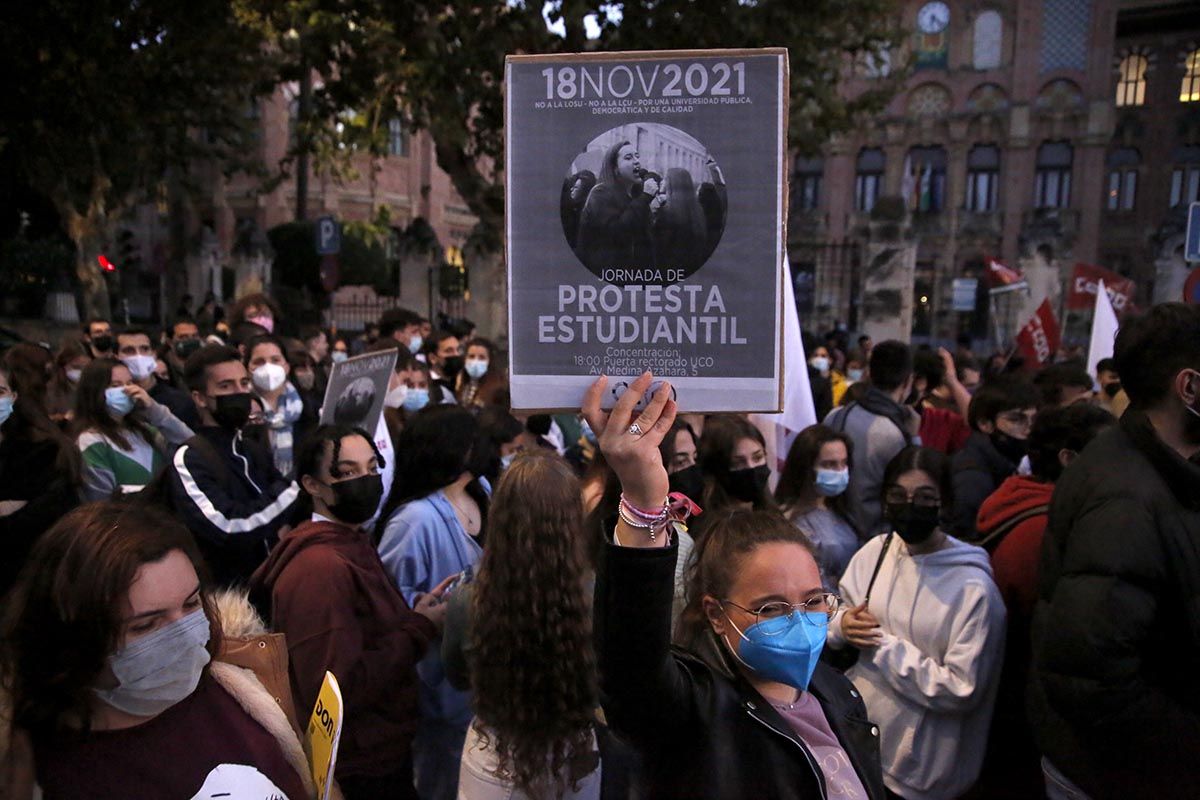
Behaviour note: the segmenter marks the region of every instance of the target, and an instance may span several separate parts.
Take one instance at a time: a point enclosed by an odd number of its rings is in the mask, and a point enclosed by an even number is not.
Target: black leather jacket
[[[761,800],[826,798],[825,780],[811,751],[769,703],[740,677],[728,677],[689,653],[670,647],[671,606],[676,549],[636,549],[608,545],[597,585],[597,633],[605,712],[610,725],[643,752],[648,797],[729,800]],[[837,671],[821,663],[808,689],[820,702],[832,730],[846,752],[870,798],[884,798],[877,727],[867,719],[865,707],[853,685]]]

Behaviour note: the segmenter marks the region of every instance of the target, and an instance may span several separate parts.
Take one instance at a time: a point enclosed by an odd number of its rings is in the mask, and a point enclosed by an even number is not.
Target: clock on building
[[[946,3],[935,0],[934,2],[929,2],[922,6],[918,13],[917,18],[918,27],[921,32],[927,34],[938,34],[945,30],[948,25],[950,17],[950,10]]]
[[[950,10],[946,3],[937,0],[922,5],[917,15],[916,68],[945,69],[948,63],[948,34],[947,30],[950,19]]]

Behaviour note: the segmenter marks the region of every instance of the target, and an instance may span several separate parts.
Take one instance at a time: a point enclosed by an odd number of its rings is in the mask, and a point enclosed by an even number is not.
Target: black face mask
[[[220,427],[230,430],[240,430],[245,426],[251,412],[251,395],[246,392],[216,396],[215,401],[216,408],[211,411],[214,419]]]
[[[104,334],[91,337],[92,348],[98,352],[108,352],[112,351],[114,343],[113,337],[108,334]]]
[[[1120,393],[1122,386],[1120,382],[1108,383],[1104,388],[1104,392],[1110,399],[1115,397]]]
[[[334,502],[328,505],[329,510],[339,521],[354,525],[358,525],[370,519],[377,509],[383,494],[382,476],[375,474],[368,474],[359,477],[328,484],[334,493]]]
[[[704,488],[704,482],[703,475],[698,465],[693,465],[669,475],[669,493],[681,493],[695,502],[700,502],[703,496]]]
[[[1028,453],[1028,444],[1026,440],[1018,439],[996,429],[990,435],[990,440],[998,452],[1006,459],[1015,465],[1019,464]]]
[[[464,367],[464,357],[460,356],[449,356],[444,359],[441,370],[443,377],[447,379],[455,379]]]
[[[888,503],[886,507],[886,516],[896,533],[908,544],[919,544],[930,537],[939,524],[940,507],[934,506],[916,505],[910,502],[904,503]]]
[[[727,494],[735,499],[744,502],[754,502],[762,496],[770,476],[770,471],[767,465],[735,470],[727,470],[717,475],[718,482]]]
[[[202,343],[199,339],[186,339],[175,342],[174,349],[177,356],[182,360],[186,361],[186,359],[200,348]]]

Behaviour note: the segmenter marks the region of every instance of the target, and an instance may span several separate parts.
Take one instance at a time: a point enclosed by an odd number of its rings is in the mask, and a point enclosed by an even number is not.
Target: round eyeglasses
[[[782,601],[768,602],[756,609],[746,608],[730,600],[722,601],[755,617],[755,623],[786,617],[794,624],[797,617],[807,624],[818,626],[826,624],[836,612],[840,603],[840,598],[832,593],[824,593],[815,596],[801,604],[790,604]],[[766,636],[774,636],[785,632],[790,626],[771,632],[763,631]],[[823,615],[824,619],[816,615]]]

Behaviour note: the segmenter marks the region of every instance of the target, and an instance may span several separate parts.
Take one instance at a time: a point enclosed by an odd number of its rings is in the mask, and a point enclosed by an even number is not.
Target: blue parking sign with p
[[[335,255],[340,252],[341,236],[341,226],[333,216],[322,216],[316,220],[315,234],[317,254],[322,256]]]

